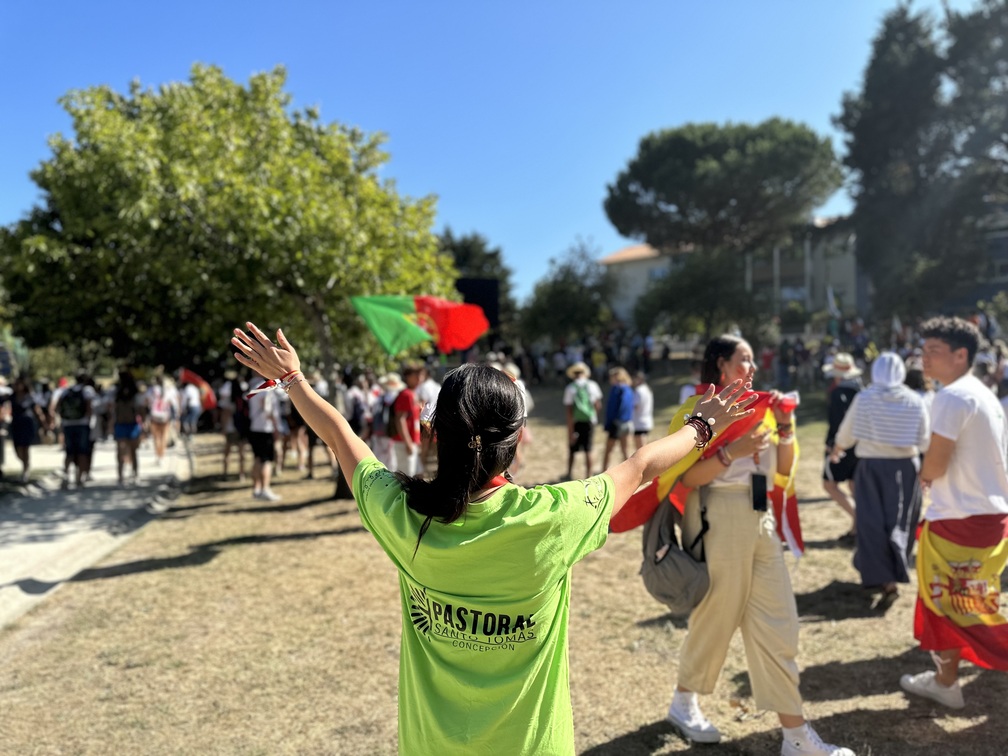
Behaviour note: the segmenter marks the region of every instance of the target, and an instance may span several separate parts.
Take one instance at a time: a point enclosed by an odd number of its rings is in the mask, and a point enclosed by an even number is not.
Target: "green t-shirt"
[[[613,480],[604,474],[586,480],[528,489],[508,484],[485,500],[470,505],[466,515],[449,525],[433,520],[413,558],[423,517],[409,508],[399,482],[376,459],[368,458],[359,463],[352,481],[362,521],[399,569],[403,621],[399,689],[399,751],[405,754],[574,754],[574,743],[568,667],[568,631],[571,567],[606,541],[614,494]]]

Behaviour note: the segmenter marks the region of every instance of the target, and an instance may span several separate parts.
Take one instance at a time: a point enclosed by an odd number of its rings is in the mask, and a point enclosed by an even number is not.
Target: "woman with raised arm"
[[[569,690],[567,636],[572,565],[606,541],[610,516],[645,482],[709,442],[713,434],[752,412],[738,402],[747,380],[736,380],[719,392],[707,391],[680,430],[637,451],[633,457],[590,479],[525,489],[509,482],[505,476],[523,432],[525,404],[516,385],[506,374],[487,365],[466,364],[447,373],[431,420],[438,461],[437,475],[429,481],[386,470],[337,410],[317,396],[302,374],[296,351],[278,329],[276,346],[257,326],[247,322],[247,332],[236,328],[232,341],[239,362],[285,388],[305,420],[334,452],[353,491],[363,523],[398,568],[402,608],[399,696],[399,749],[401,753],[574,754],[574,732]]]
[[[683,471],[680,479],[686,495],[683,543],[692,543],[703,527],[703,552],[710,578],[709,590],[690,615],[688,633],[680,649],[678,683],[666,718],[688,741],[719,743],[720,731],[702,714],[696,694],[713,692],[735,631],[741,630],[756,707],[778,713],[783,735],[782,756],[853,756],[852,750],[824,743],[804,717],[796,658],[798,647],[798,619],[796,603],[782,550],[781,537],[770,500],[792,481],[797,458],[792,414],[795,407],[777,391],[760,392],[754,403],[757,411],[748,426],[738,425],[715,442],[716,453],[705,455]],[[706,396],[717,387],[734,384],[754,373],[754,353],[749,343],[733,335],[722,335],[709,341],[702,360],[699,391],[707,383]]]

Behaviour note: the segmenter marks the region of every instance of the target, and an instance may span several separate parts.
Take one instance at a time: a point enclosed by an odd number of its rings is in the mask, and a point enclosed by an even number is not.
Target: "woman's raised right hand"
[[[732,422],[751,415],[754,411],[750,406],[757,400],[757,394],[742,398],[751,388],[754,369],[750,369],[746,377],[732,382],[715,394],[715,387],[712,385],[694,407],[692,411],[693,415],[699,415],[707,421],[715,434],[723,432]]]
[[[235,356],[238,361],[265,378],[276,380],[292,372],[300,370],[300,361],[295,350],[285,337],[281,329],[277,329],[277,344],[275,345],[267,335],[253,323],[247,322],[248,333],[236,328],[230,343],[237,349]]]

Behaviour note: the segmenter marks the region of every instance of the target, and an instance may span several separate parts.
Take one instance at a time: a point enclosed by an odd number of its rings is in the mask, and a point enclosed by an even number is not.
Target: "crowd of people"
[[[717,743],[722,735],[703,713],[699,697],[713,690],[735,631],[743,638],[756,705],[778,714],[784,754],[851,754],[849,749],[824,742],[804,716],[797,663],[799,621],[783,552],[777,500],[793,483],[797,461],[793,398],[760,379],[753,399],[741,400],[740,386],[752,386],[759,358],[745,339],[727,334],[707,343],[666,437],[647,443],[654,430],[653,397],[644,375],[610,364],[602,374],[580,356],[562,364],[569,453],[565,482],[526,489],[507,477],[527,430],[527,390],[518,387],[518,366],[467,364],[447,374],[434,400],[417,398],[426,379],[421,368],[361,382],[345,413],[333,411],[300,375],[298,357],[279,332],[276,344],[252,325],[233,339],[239,362],[279,381],[307,422],[332,449],[351,483],[364,522],[399,568],[404,608],[399,731],[445,746],[509,743],[518,752],[571,752],[566,664],[532,693],[528,685],[543,674],[540,654],[557,655],[566,643],[565,597],[572,564],[605,541],[606,523],[654,472],[676,464],[684,498],[683,543],[700,542],[711,585],[691,614],[667,719],[686,739]],[[998,399],[1004,361],[988,370],[985,355],[997,355],[973,324],[958,318],[937,318],[919,325],[906,345],[856,356],[831,345],[816,368],[831,407],[823,466],[823,486],[851,518],[853,565],[883,612],[916,570],[919,587],[913,633],[923,649],[933,652],[937,670],[904,675],[899,684],[909,693],[955,709],[965,706],[957,674],[960,661],[1008,671],[1008,631],[999,607],[999,576],[1008,555],[1008,438],[1004,407]],[[510,624],[532,616],[550,641],[486,668],[475,620],[473,644],[442,643],[440,634],[474,616],[495,616],[509,606],[508,630],[533,638],[526,625]],[[437,682],[449,667],[505,705],[509,718],[492,714],[500,708],[468,704],[464,715],[453,705],[455,688]],[[530,565],[526,582],[505,581],[482,573],[492,551],[495,561]],[[418,595],[458,614],[446,624],[418,623]],[[605,429],[602,471],[594,467],[593,437],[599,425]],[[501,588],[481,604],[473,581]],[[558,545],[522,554],[523,543],[553,543]],[[543,528],[530,539],[516,536],[514,528]],[[580,454],[584,456],[584,479],[571,480]],[[355,402],[369,421],[354,428]],[[721,433],[732,420],[741,423],[739,433]],[[925,489],[931,490],[931,505],[921,511]],[[527,682],[519,692],[510,686],[516,676]]]
[[[645,372],[610,362],[589,365],[583,352],[564,353],[562,400],[568,443],[567,473],[559,483],[525,488],[512,482],[530,438],[527,420],[535,405],[516,358],[495,352],[439,376],[429,363],[409,362],[398,372],[353,371],[330,383],[317,371],[301,372],[300,359],[280,331],[275,342],[250,323],[232,342],[244,376],[230,369],[217,384],[214,423],[224,436],[224,475],[250,476],[253,497],[275,502],[271,481],[291,458],[298,471],[313,478],[318,444],[335,473],[342,468],[366,526],[398,566],[404,608],[399,707],[401,739],[439,745],[439,750],[488,746],[514,753],[573,753],[566,649],[571,567],[605,542],[610,521],[645,482],[673,468],[683,517],[683,543],[699,544],[692,556],[706,562],[710,586],[690,615],[666,720],[690,742],[719,742],[722,733],[703,713],[699,697],[713,691],[736,630],[742,634],[755,704],[780,719],[782,754],[852,754],[850,749],[825,743],[805,717],[799,685],[797,607],[784,557],[780,502],[797,471],[795,401],[782,389],[808,383],[827,391],[828,423],[822,465],[823,490],[849,515],[853,567],[883,613],[916,572],[918,588],[913,634],[937,668],[901,677],[906,692],[957,710],[966,706],[957,675],[961,662],[1008,671],[1008,627],[999,605],[1000,575],[1008,559],[1008,349],[985,339],[975,323],[944,316],[915,325],[892,349],[879,351],[823,346],[812,380],[805,371],[781,371],[739,335],[720,335],[697,352],[667,435],[654,428],[654,398]],[[29,475],[28,449],[41,432],[61,433],[66,452],[65,486],[86,484],[94,438],[107,434],[116,440],[120,483],[138,475],[136,447],[148,437],[159,460],[176,434],[194,433],[200,422],[199,396],[161,371],[142,383],[124,369],[114,384],[100,391],[86,374],[44,396],[24,379],[16,379],[5,396],[16,454]],[[485,656],[497,636],[515,639],[511,655]],[[459,685],[484,693],[457,707]],[[593,440],[599,426],[605,431],[600,468]],[[579,454],[584,456],[584,478],[573,480]],[[502,561],[509,565],[506,576],[492,567]]]

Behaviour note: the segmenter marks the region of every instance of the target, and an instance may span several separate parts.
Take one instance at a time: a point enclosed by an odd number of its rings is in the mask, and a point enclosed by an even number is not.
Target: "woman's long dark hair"
[[[395,474],[406,491],[408,507],[426,517],[418,534],[417,547],[434,517],[444,523],[452,523],[464,514],[471,496],[512,464],[515,455],[520,431],[524,424],[524,404],[519,390],[511,378],[496,368],[482,364],[465,364],[446,373],[431,423],[437,450],[438,472],[432,481],[410,477],[400,472]]]
[[[133,401],[133,400],[139,392],[135,378],[129,369],[124,368],[119,371],[115,397],[117,401],[124,403]]]
[[[706,384],[710,383],[720,386],[722,371],[718,364],[720,359],[730,360],[737,348],[745,340],[729,334],[723,334],[709,341],[706,347],[701,367],[700,382]]]

